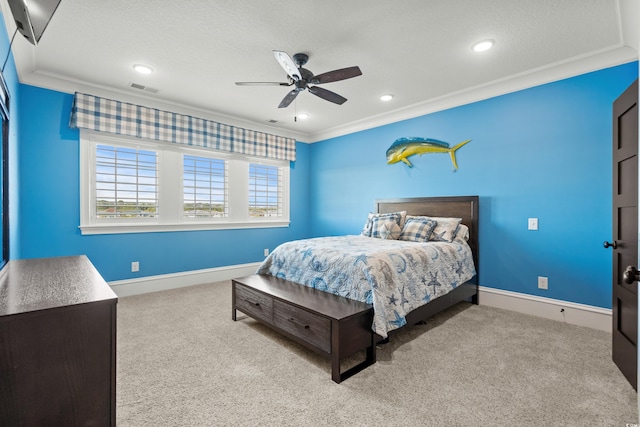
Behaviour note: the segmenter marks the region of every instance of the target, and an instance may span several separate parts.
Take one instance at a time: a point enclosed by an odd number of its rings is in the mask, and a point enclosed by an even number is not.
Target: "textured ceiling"
[[[584,72],[636,59],[638,53],[625,45],[618,0],[403,0],[399,1],[343,0],[310,1],[210,0],[63,0],[37,47],[16,36],[13,48],[21,82],[69,92],[79,90],[125,100],[137,99],[143,105],[181,111],[296,137],[306,142],[383,122],[419,114],[429,105],[447,104],[447,100],[482,98],[482,88],[492,87],[488,94],[510,89],[494,89],[519,79],[530,85],[557,77],[549,75],[526,81],[526,77],[558,69],[570,75],[569,65],[576,64],[575,70]],[[307,53],[310,57],[306,67],[316,74],[358,64],[363,76],[322,86],[349,99],[341,107],[304,92],[286,109],[276,108],[290,87],[240,87],[234,81],[287,81],[284,72],[272,55],[272,49]],[[479,55],[471,50],[472,43],[487,38],[496,40],[495,48]],[[10,36],[15,29],[6,0],[0,0]],[[139,75],[131,67],[138,62],[149,65],[156,71],[148,76]],[[158,90],[155,94],[130,88],[132,82]],[[295,111],[309,113],[310,119],[294,121]],[[378,98],[389,92],[395,97],[385,104]]]

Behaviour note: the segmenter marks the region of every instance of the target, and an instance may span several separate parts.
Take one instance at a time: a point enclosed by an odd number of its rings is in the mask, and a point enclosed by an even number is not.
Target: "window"
[[[184,216],[190,218],[228,217],[227,192],[227,164],[224,160],[184,155],[183,189],[184,197]]]
[[[280,216],[282,213],[282,197],[281,193],[282,185],[279,167],[266,165],[250,164],[249,167],[249,217],[267,217]]]
[[[83,234],[96,234],[239,228],[284,227],[289,225],[289,162],[256,158],[174,144],[147,141],[136,138],[108,135],[81,130],[81,219],[80,228]]]
[[[155,218],[158,214],[158,203],[157,154],[152,151],[104,145],[96,145],[95,200],[96,218]]]

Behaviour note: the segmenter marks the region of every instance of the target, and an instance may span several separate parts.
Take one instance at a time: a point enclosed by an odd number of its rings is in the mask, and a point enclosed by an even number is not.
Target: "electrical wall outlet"
[[[138,272],[139,270],[139,262],[137,261],[131,263],[131,272]]]
[[[528,230],[538,230],[538,218],[528,218]]]
[[[546,277],[538,276],[538,288],[541,289],[548,290],[548,277]]]
[[[264,255],[265,257],[269,255],[269,250],[270,249],[266,248],[264,250]]]

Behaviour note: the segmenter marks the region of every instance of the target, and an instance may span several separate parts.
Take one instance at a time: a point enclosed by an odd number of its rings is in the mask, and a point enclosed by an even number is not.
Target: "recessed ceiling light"
[[[388,94],[381,96],[380,99],[381,100],[386,102],[391,100],[392,98],[393,100],[393,95],[389,94]]]
[[[153,71],[154,70],[150,67],[145,65],[139,64],[135,64],[133,67],[138,73],[143,74],[151,74]]]
[[[472,49],[477,52],[483,52],[490,49],[494,44],[494,40],[484,40],[473,45]]]
[[[301,113],[297,115],[298,118],[303,120],[308,118],[309,116],[309,114],[305,113]]]

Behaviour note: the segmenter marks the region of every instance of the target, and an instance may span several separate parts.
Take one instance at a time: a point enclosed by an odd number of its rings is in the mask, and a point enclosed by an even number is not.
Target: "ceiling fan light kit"
[[[307,69],[303,68],[309,58],[308,54],[300,53],[295,54],[292,59],[286,52],[274,50],[273,52],[276,59],[287,74],[289,80],[287,83],[277,82],[236,82],[236,85],[261,85],[296,86],[281,101],[278,108],[286,108],[294,101],[300,92],[307,90],[311,93],[327,101],[340,105],[347,101],[347,99],[336,93],[317,86],[309,86],[310,84],[315,85],[344,80],[362,75],[362,73],[358,66],[349,67],[331,71],[317,75],[315,75]]]

